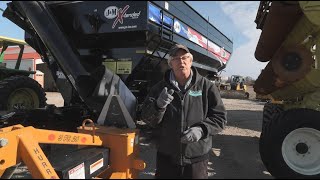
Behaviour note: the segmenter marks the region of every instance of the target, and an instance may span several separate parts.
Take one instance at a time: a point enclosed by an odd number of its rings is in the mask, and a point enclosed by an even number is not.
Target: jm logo
[[[115,6],[111,6],[107,8],[104,12],[104,16],[108,19],[112,19],[116,18],[112,26],[113,29],[117,24],[119,21],[122,25],[123,23],[123,19],[126,14],[126,12],[129,8],[131,6],[127,5],[123,8],[119,8]]]
[[[118,12],[118,8],[115,6],[111,6],[107,8],[106,8],[104,12],[104,16],[108,19],[112,19],[116,17]]]

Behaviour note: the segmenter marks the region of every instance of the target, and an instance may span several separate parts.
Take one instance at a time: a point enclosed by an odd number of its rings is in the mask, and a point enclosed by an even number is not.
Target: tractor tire
[[[46,101],[47,99],[44,90],[38,82],[31,78],[26,76],[14,76],[6,78],[0,81],[0,111],[9,111],[23,109],[30,109],[41,108],[46,106]]]
[[[320,121],[318,121],[320,117],[320,112],[309,109],[292,109],[284,112],[279,106],[267,104],[264,109],[263,126],[259,144],[259,149],[261,158],[265,166],[272,176],[276,178],[292,179],[301,178],[320,178],[320,145],[319,141],[320,137]],[[275,114],[270,113],[275,111]]]

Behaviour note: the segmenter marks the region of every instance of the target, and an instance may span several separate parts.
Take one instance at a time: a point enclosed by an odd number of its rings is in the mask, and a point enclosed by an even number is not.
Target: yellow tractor
[[[245,78],[242,76],[236,75],[232,75],[230,79],[230,83],[220,83],[220,88],[219,86],[220,93],[222,98],[239,99],[247,99],[249,98],[249,94],[247,91],[247,87],[245,84]]]

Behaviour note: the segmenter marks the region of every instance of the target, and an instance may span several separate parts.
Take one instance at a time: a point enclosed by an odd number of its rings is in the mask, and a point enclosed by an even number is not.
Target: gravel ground
[[[260,158],[258,147],[261,127],[263,103],[254,100],[255,95],[251,87],[249,88],[250,100],[223,99],[223,101],[227,110],[228,123],[224,131],[213,137],[213,145],[208,166],[209,178],[214,179],[229,178],[236,179],[273,179],[264,166]],[[139,178],[144,179],[153,179],[155,172],[155,156],[156,150],[154,144],[148,139],[148,135],[144,131],[141,133],[140,144],[140,158],[146,162],[146,168],[140,173]],[[63,106],[63,100],[60,94],[58,93],[47,92],[48,104],[54,104],[57,106]],[[23,166],[17,170],[13,177],[17,179],[26,178],[30,178],[30,175],[27,171],[26,167]]]

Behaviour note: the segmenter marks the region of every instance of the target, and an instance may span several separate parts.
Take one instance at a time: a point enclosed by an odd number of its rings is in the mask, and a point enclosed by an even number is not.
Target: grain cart
[[[264,106],[263,117],[262,131],[259,144],[261,158],[268,171],[276,178],[320,178],[320,120],[320,76],[319,63],[320,51],[319,47],[320,39],[319,33],[320,25],[320,3],[317,1],[272,1],[261,1],[255,21],[258,29],[262,30],[256,49],[255,54],[256,59],[261,62],[268,62],[266,66],[257,79],[254,86],[254,91],[262,95],[269,95],[276,101],[281,103],[268,103]]]
[[[20,69],[21,60],[24,50],[26,44],[24,41],[16,39],[0,36],[0,90],[0,111],[18,109],[27,109],[40,108],[46,106],[46,96],[44,91],[40,84],[35,80],[29,77],[31,75],[36,73],[35,71],[31,71],[25,70]],[[3,62],[4,56],[8,47],[15,47],[17,46],[20,48],[19,55],[18,55],[14,69],[10,68],[7,68],[5,63]]]
[[[218,30],[184,1],[168,2],[150,1],[128,2],[124,1],[118,2],[72,2],[50,1],[48,2],[31,2],[27,3],[17,2],[10,2],[2,15],[7,18],[25,30],[25,41],[39,53],[44,61],[48,66],[59,91],[62,95],[66,107],[71,106],[73,108],[63,108],[67,111],[81,110],[81,116],[85,114],[102,123],[105,115],[101,115],[102,109],[109,110],[105,103],[110,94],[116,94],[121,97],[131,116],[135,117],[136,105],[141,103],[151,87],[161,79],[168,68],[167,61],[169,48],[175,43],[185,44],[190,50],[194,57],[193,65],[198,69],[199,73],[207,77],[212,77],[225,68],[231,56],[233,42]],[[26,10],[28,7],[38,10],[34,12]],[[49,111],[49,107],[44,110]]]
[[[107,99],[111,94],[117,94],[124,103],[130,115],[135,119],[137,106],[143,101],[150,88],[162,78],[164,73],[168,68],[166,60],[168,51],[174,43],[185,44],[190,50],[194,57],[193,65],[198,69],[199,73],[205,76],[215,74],[225,68],[232,52],[232,41],[225,36],[185,2],[168,2],[150,1],[128,2],[124,1],[118,2],[70,2],[51,1],[47,2],[14,2],[8,3],[8,7],[2,15],[7,18],[25,30],[25,41],[39,53],[50,70],[56,85],[63,97],[65,105],[64,111],[72,112],[75,108],[79,116],[89,116],[103,124],[106,114],[101,114],[102,110],[108,110],[108,106],[104,105]],[[37,11],[23,10],[29,7]],[[44,111],[50,111],[47,106]],[[108,116],[113,116],[111,112]]]
[[[111,131],[121,136],[123,130],[136,130],[135,120],[139,115],[139,105],[154,84],[161,80],[165,71],[169,68],[166,61],[168,51],[174,43],[185,44],[190,50],[195,60],[193,64],[202,75],[215,74],[224,69],[231,55],[233,43],[229,39],[186,3],[179,1],[135,1],[82,1],[67,2],[61,1],[14,1],[10,3],[2,15],[25,30],[25,41],[39,53],[49,68],[59,90],[63,97],[65,106],[61,107],[49,105],[44,108],[19,112],[14,111],[1,117],[9,125],[6,136],[14,137],[19,132],[24,133],[25,131],[36,134],[43,134],[37,130],[25,129],[29,126],[50,130],[55,130],[50,137],[43,136],[51,139],[60,133],[77,132],[83,120],[90,119],[99,127],[114,127],[120,130]],[[114,163],[121,163],[121,160],[111,160],[125,151],[126,147],[110,147],[106,144],[110,149],[111,170]],[[131,175],[131,170],[136,168],[131,162],[120,171],[124,178],[136,177]],[[126,145],[136,144],[138,139],[138,131],[134,131],[134,140],[130,139]],[[75,134],[68,134],[65,141],[71,140],[78,139]],[[130,160],[138,157],[129,153],[124,156]],[[73,162],[67,167],[80,168],[77,163]],[[47,139],[34,139],[40,143],[48,143]],[[5,163],[0,167],[9,167],[0,157],[0,161]],[[59,168],[65,173],[71,169]],[[31,153],[24,153],[24,157],[29,157]],[[118,142],[111,138],[106,141]],[[22,148],[28,149],[27,142]],[[85,171],[89,171],[87,166],[84,166]],[[81,160],[89,162],[90,158]],[[10,174],[6,168],[5,175]],[[12,131],[18,129],[22,131]],[[50,135],[50,131],[45,131]]]

